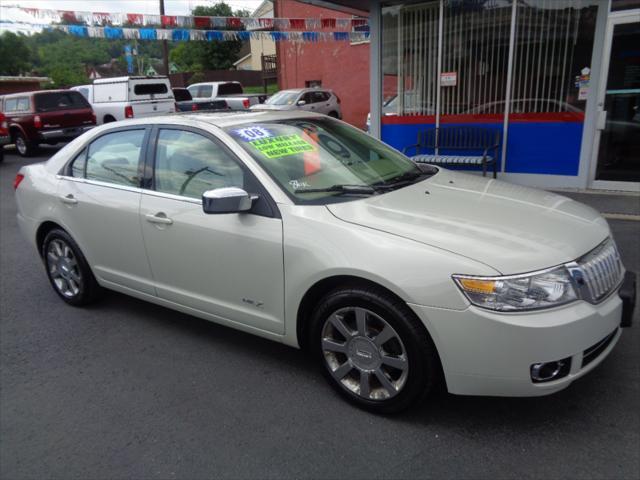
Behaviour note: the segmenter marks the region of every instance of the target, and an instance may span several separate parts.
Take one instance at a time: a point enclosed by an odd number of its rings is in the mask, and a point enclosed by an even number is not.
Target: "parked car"
[[[242,84],[236,81],[230,81],[228,82],[207,82],[191,84],[188,88],[189,92],[196,103],[208,102],[221,99],[225,100],[231,110],[247,110],[252,105],[263,103],[267,97],[266,93],[249,94],[244,92]]]
[[[404,91],[404,104],[402,107],[403,114],[410,115],[436,115],[436,106],[428,99],[423,97],[420,93],[413,91]],[[382,107],[382,116],[397,116],[400,108],[399,102],[400,97],[396,94],[384,100]],[[365,124],[365,131],[370,132],[370,120],[371,116],[369,111]]]
[[[91,107],[80,93],[68,90],[51,90],[11,94],[1,97],[0,104],[0,110],[4,116],[4,122],[9,132],[10,142],[15,144],[18,152],[21,156],[29,156],[33,154],[39,145],[44,143],[53,145],[59,142],[69,141],[95,126],[96,119]]]
[[[176,110],[181,112],[196,111],[226,111],[230,110],[226,101],[221,99],[200,102],[198,103],[194,101],[188,89],[184,88],[172,88],[175,100]]]
[[[8,125],[4,113],[0,110],[0,162],[2,162],[4,158],[4,146],[10,143],[10,138],[9,134]],[[0,97],[0,104],[2,103],[2,99]]]
[[[175,101],[168,77],[161,76],[141,76],[131,77],[102,78],[94,80],[93,85],[82,85],[71,88],[79,92],[88,99],[96,114],[98,124],[133,118],[140,118],[176,112]]]
[[[292,89],[279,91],[267,99],[264,104],[255,105],[250,108],[254,110],[302,110],[325,114],[337,118],[342,118],[342,114],[340,106],[341,102],[339,98],[333,91],[319,88],[308,88],[304,89]]]
[[[611,351],[634,314],[635,276],[623,266],[607,222],[593,209],[556,194],[426,165],[418,166],[394,149],[339,120],[306,112],[258,112],[243,114],[152,117],[99,127],[70,143],[47,162],[22,167],[14,181],[20,229],[42,259],[53,289],[68,305],[81,306],[93,301],[104,287],[296,347],[310,349],[334,389],[360,406],[378,412],[396,411],[413,404],[442,379],[451,393],[472,395],[537,396],[557,392],[595,368]]]

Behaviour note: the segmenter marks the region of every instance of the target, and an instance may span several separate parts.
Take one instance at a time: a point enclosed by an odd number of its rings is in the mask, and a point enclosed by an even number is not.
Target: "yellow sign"
[[[313,146],[298,135],[292,134],[265,138],[248,142],[253,146],[267,158],[272,159],[293,155],[300,153],[314,150]]]

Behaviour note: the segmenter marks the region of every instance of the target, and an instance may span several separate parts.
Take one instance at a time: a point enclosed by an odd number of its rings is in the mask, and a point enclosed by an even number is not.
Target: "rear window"
[[[141,84],[136,84],[134,87],[134,91],[135,95],[151,95],[164,94],[168,92],[167,84],[163,83],[145,83]]]
[[[72,91],[68,92],[59,92],[41,93],[34,96],[35,108],[36,112],[43,112],[61,110],[90,108],[90,106],[84,97],[79,92]]]
[[[212,96],[213,88],[211,85],[196,85],[188,87],[188,90],[191,94],[193,98],[209,98]]]
[[[225,95],[242,94],[243,90],[241,85],[237,83],[225,83],[218,86],[218,95]]]
[[[191,95],[187,89],[173,89],[174,96],[176,101],[188,101],[192,100],[192,96]]]

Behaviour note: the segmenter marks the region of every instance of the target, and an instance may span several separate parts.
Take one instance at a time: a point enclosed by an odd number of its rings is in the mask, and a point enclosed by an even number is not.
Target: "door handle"
[[[69,195],[59,197],[61,202],[65,204],[71,205],[75,205],[79,202],[78,201],[73,195],[74,194],[67,194]]]
[[[160,212],[156,214],[149,214],[145,215],[145,217],[150,223],[166,225],[171,225],[173,222],[173,220],[167,217],[164,213]]]

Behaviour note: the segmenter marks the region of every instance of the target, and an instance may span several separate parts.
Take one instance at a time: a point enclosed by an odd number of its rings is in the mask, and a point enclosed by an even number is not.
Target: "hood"
[[[277,110],[282,111],[289,110],[293,109],[293,106],[289,105],[274,105],[266,104],[262,103],[264,104],[257,104],[250,107],[251,110]]]
[[[551,267],[576,259],[596,246],[609,235],[609,228],[605,220],[593,209],[563,196],[492,179],[441,169],[436,175],[424,181],[395,191],[361,200],[327,205],[328,209],[341,220],[400,236],[477,260],[505,274],[516,274]]]

